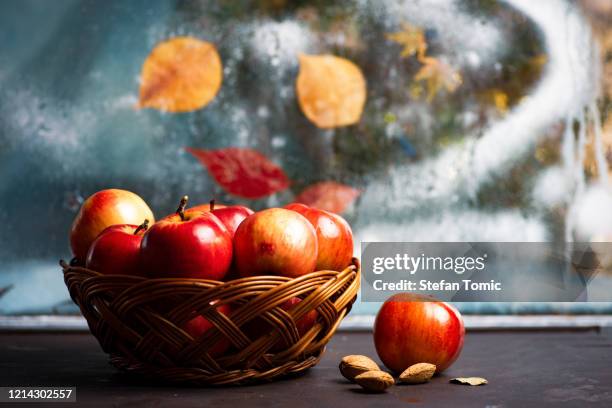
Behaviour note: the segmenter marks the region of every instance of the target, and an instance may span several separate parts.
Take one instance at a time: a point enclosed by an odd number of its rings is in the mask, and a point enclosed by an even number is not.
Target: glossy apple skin
[[[234,238],[234,258],[236,268],[240,276],[245,277],[259,275],[279,275],[294,278],[314,271],[316,264],[318,245],[315,231],[312,225],[302,215],[290,210],[279,208],[272,208],[252,214],[239,225]]]
[[[110,275],[115,274],[141,276],[145,276],[144,271],[140,264],[140,246],[144,231],[135,232],[139,226],[127,224],[108,226],[94,241],[90,247],[86,260],[86,267],[97,272]]]
[[[314,208],[298,203],[294,203],[286,206],[285,208],[298,212],[306,218],[313,226],[316,232],[318,243],[318,252],[316,270],[329,270],[340,271],[351,264],[353,253],[353,237],[351,229],[349,225],[343,218],[336,214],[326,211]]]
[[[232,238],[233,238],[237,229],[241,222],[249,216],[255,213],[254,211],[244,206],[230,206],[219,208],[215,204],[215,208],[211,212],[221,220],[231,234]]]
[[[232,260],[232,240],[229,232],[217,217],[209,212],[205,212],[193,215],[186,214],[183,222],[179,215],[164,218],[151,226],[144,235],[140,249],[141,259],[149,277],[158,278],[186,278],[220,280],[226,275]]]
[[[219,209],[215,203],[215,208],[210,212],[217,216],[226,227],[230,233],[233,239],[240,223],[249,216],[254,213],[252,210],[244,206],[224,206]],[[227,281],[239,278],[234,259],[229,271],[224,280]]]
[[[191,216],[205,212],[211,212],[217,216],[222,221],[233,237],[238,226],[245,218],[254,213],[250,208],[243,206],[228,206],[215,203],[212,211],[210,204],[203,204],[191,207],[185,210],[185,214]],[[173,217],[176,214],[171,214],[163,218]]]
[[[221,222],[225,225],[233,238],[240,223],[250,215],[254,213],[252,210],[244,206],[227,206],[222,204],[214,203],[212,211],[210,202],[209,204],[203,204],[192,207],[185,210],[185,214],[188,216],[194,216],[206,212],[210,212],[217,216]],[[225,277],[224,280],[230,280],[238,278],[239,276],[233,263]],[[164,220],[175,216],[174,213],[163,218]]]
[[[201,315],[199,315],[187,322],[184,327],[184,330],[195,339],[198,339],[204,335],[208,330],[214,327],[212,323],[208,319]],[[213,357],[221,355],[227,351],[232,344],[224,337],[218,341],[208,350],[209,354]],[[231,313],[231,309],[229,305],[225,304],[217,307],[217,310],[228,317]]]
[[[396,373],[400,373],[412,364],[426,362],[437,365],[437,372],[441,372],[448,368],[458,357],[463,347],[465,332],[463,320],[460,314],[452,305],[442,302],[410,301],[416,299],[414,294],[401,293],[390,297],[383,305],[377,315],[374,326],[374,341],[377,352],[380,358],[387,367]]]
[[[84,263],[91,244],[104,229],[112,225],[125,224],[140,225],[146,218],[152,224],[155,220],[151,210],[142,198],[129,191],[117,189],[106,189],[98,192],[89,197],[83,204],[72,225],[70,235],[70,242],[73,254],[78,261]]]

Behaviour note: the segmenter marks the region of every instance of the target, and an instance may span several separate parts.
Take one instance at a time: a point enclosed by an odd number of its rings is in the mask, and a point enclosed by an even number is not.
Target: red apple
[[[201,337],[210,329],[214,327],[210,321],[202,315],[199,315],[188,321],[184,326],[184,330],[195,339],[199,339]],[[208,351],[212,357],[222,355],[230,346],[230,342],[224,337],[216,342]],[[217,307],[217,310],[228,317],[231,313],[231,309],[229,305],[225,304]]]
[[[230,232],[233,237],[238,226],[245,218],[254,213],[252,210],[247,207],[238,205],[232,206],[228,206],[216,203],[213,199],[209,204],[203,204],[195,206],[185,210],[185,215],[193,215],[205,212],[211,212],[219,218]],[[176,214],[172,214],[166,217],[172,217]]]
[[[201,204],[193,206],[184,210],[184,214],[187,215],[194,215],[199,214],[203,212],[210,212],[210,203],[206,203],[208,204]],[[219,209],[227,207],[225,206],[227,205],[216,203],[215,202],[214,207],[214,208]],[[176,215],[176,212],[164,217],[165,218],[172,217]]]
[[[314,271],[317,257],[317,242],[316,233],[312,225],[301,215],[296,212],[280,208],[272,208],[252,214],[239,225],[234,238],[234,258],[238,273],[243,277],[258,275],[280,275],[294,278]]]
[[[315,310],[311,310],[296,321],[296,327],[300,336],[302,336],[309,331],[311,327],[315,324],[319,313]],[[293,297],[281,304],[281,308],[286,311],[289,311],[302,301],[302,299],[298,297]]]
[[[233,240],[236,230],[242,221],[254,213],[252,210],[244,206],[225,206],[217,207],[217,206],[213,199],[210,203],[209,208],[210,212],[219,218],[229,231]],[[229,271],[225,278],[226,281],[237,279],[239,276],[234,260]]]
[[[331,270],[340,271],[351,264],[353,253],[353,238],[351,229],[349,225],[343,218],[336,214],[297,203],[293,203],[286,206],[285,208],[298,212],[306,218],[314,227],[317,235],[318,245],[318,252],[316,270]]]
[[[106,189],[98,192],[89,197],[83,204],[72,225],[70,236],[70,242],[73,254],[78,261],[84,263],[91,244],[104,229],[112,225],[123,224],[139,225],[146,218],[153,224],[155,220],[152,212],[142,198],[130,191],[115,189]]]
[[[226,227],[230,233],[233,240],[235,232],[241,222],[250,215],[254,213],[252,210],[243,206],[229,206],[218,204],[213,200],[209,204],[196,206],[185,210],[184,214],[187,216],[192,216],[209,212],[213,213]],[[232,266],[226,275],[224,280],[230,280],[238,277],[235,267]],[[164,220],[175,216],[177,214],[172,214],[165,217]]]
[[[90,247],[87,255],[86,264],[87,268],[103,274],[114,274],[144,276],[144,271],[140,264],[140,246],[142,239],[144,233],[148,227],[148,219],[139,226],[127,224],[114,225],[106,228],[94,241]]]
[[[211,204],[210,202],[205,204],[200,204],[193,206],[186,210],[186,212],[195,212],[200,211],[207,212],[211,211]],[[218,209],[227,207],[226,205],[215,202],[214,201],[213,208],[214,209]]]
[[[141,245],[140,252],[143,265],[147,271],[149,276],[157,278],[165,277],[221,280],[226,275],[232,260],[232,240],[229,231],[217,217],[209,212],[190,214],[184,211],[187,200],[186,195],[181,201],[181,205],[174,216],[164,218],[153,225],[144,235]]]
[[[213,200],[209,206],[210,212],[217,216],[230,232],[233,238],[238,227],[243,220],[254,213],[252,210],[247,207],[238,205],[234,206],[226,206],[218,207]]]
[[[243,327],[244,332],[250,339],[254,340],[270,332],[272,328],[267,322],[260,318],[257,318],[252,320]],[[319,313],[315,310],[311,310],[296,321],[296,327],[299,335],[302,336],[309,331],[311,327],[315,324]],[[284,311],[289,311],[302,301],[302,299],[298,297],[293,297],[279,305]],[[277,351],[287,347],[287,344],[281,339],[276,345],[272,347],[272,351]]]
[[[412,364],[423,362],[437,365],[437,372],[442,372],[454,362],[462,350],[465,332],[463,320],[459,312],[451,305],[444,302],[434,301],[417,301],[418,297],[414,294],[402,293],[390,297],[383,305],[377,315],[374,326],[374,341],[377,352],[380,358],[387,367],[396,373],[400,373]]]

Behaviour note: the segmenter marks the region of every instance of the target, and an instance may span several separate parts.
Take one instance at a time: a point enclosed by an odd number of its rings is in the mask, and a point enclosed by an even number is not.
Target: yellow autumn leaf
[[[508,96],[505,92],[498,90],[493,90],[492,93],[492,97],[494,105],[495,105],[498,112],[502,113],[506,113],[508,109]]]
[[[427,98],[429,102],[443,87],[448,92],[452,93],[461,85],[462,81],[461,75],[449,65],[436,58],[430,57],[425,57],[420,61],[424,64],[419,71],[415,74],[414,79],[417,81],[424,81],[426,82],[428,94]]]
[[[172,112],[186,112],[199,109],[207,105],[215,96],[219,90],[222,82],[222,64],[219,54],[213,44],[191,37],[176,37],[169,40],[159,43],[147,57],[142,68],[139,107],[156,109]]]
[[[484,103],[488,105],[493,105],[500,114],[504,114],[508,112],[509,101],[508,94],[502,90],[497,88],[492,88],[486,90],[479,93],[479,99]]]
[[[420,28],[403,22],[401,31],[393,33],[387,33],[386,38],[399,44],[404,47],[400,55],[405,58],[416,54],[418,59],[420,60],[424,58],[427,47],[425,36],[423,30]]]
[[[331,128],[351,125],[360,121],[366,98],[366,81],[359,67],[347,59],[330,55],[308,55],[300,54],[299,59],[300,68],[296,83],[296,89],[299,106],[306,117],[319,128]]]
[[[529,65],[536,69],[540,70],[541,69],[546,65],[548,61],[548,57],[545,53],[541,53],[532,57],[528,60]]]
[[[414,82],[409,85],[408,92],[411,98],[415,100],[420,100],[424,92],[424,88],[421,83],[416,82]]]

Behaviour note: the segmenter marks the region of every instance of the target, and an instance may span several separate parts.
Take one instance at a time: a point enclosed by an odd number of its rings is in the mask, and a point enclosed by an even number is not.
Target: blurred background
[[[77,314],[68,296],[57,260],[70,258],[68,231],[82,201],[97,190],[113,187],[134,191],[146,200],[159,218],[175,209],[179,197],[188,193],[193,204],[206,202],[239,203],[255,209],[286,204],[300,197],[342,214],[352,224],[359,254],[359,241],[545,241],[564,246],[574,241],[612,241],[612,115],[612,4],[609,0],[547,1],[512,0],[248,1],[165,0],[161,1],[23,0],[0,2],[0,234],[0,315]],[[156,45],[175,36],[192,36],[216,45],[223,64],[223,84],[213,100],[202,109],[181,113],[138,108],[142,65]],[[353,61],[367,82],[367,98],[357,123],[321,128],[301,111],[295,84],[300,67],[299,55],[331,54]],[[281,169],[290,186],[246,198],[227,190],[186,147],[209,150],[235,147],[255,149]],[[463,313],[589,313],[612,313],[612,303],[458,303]],[[375,303],[357,303],[354,314],[372,315],[380,305]]]

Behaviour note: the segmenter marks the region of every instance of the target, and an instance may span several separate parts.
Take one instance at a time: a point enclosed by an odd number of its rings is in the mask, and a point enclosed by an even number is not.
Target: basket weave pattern
[[[280,376],[301,372],[317,364],[326,345],[355,300],[359,285],[359,262],[354,258],[353,264],[342,271],[318,271],[293,279],[277,276],[258,276],[223,282],[208,280],[172,278],[154,279],[121,275],[103,275],[91,270],[61,262],[65,282],[72,298],[79,307],[91,330],[115,367],[167,381],[203,385],[240,384],[273,379]],[[198,339],[192,338],[182,327],[198,314],[203,316],[214,326]],[[300,337],[295,322],[315,308],[318,313],[316,323]],[[221,356],[211,356],[208,350],[224,338],[228,339],[232,347]],[[243,330],[248,322],[271,328],[256,336]],[[279,306],[296,295],[303,300],[287,311]],[[224,304],[232,305],[232,312],[228,315],[218,312],[217,307]]]

